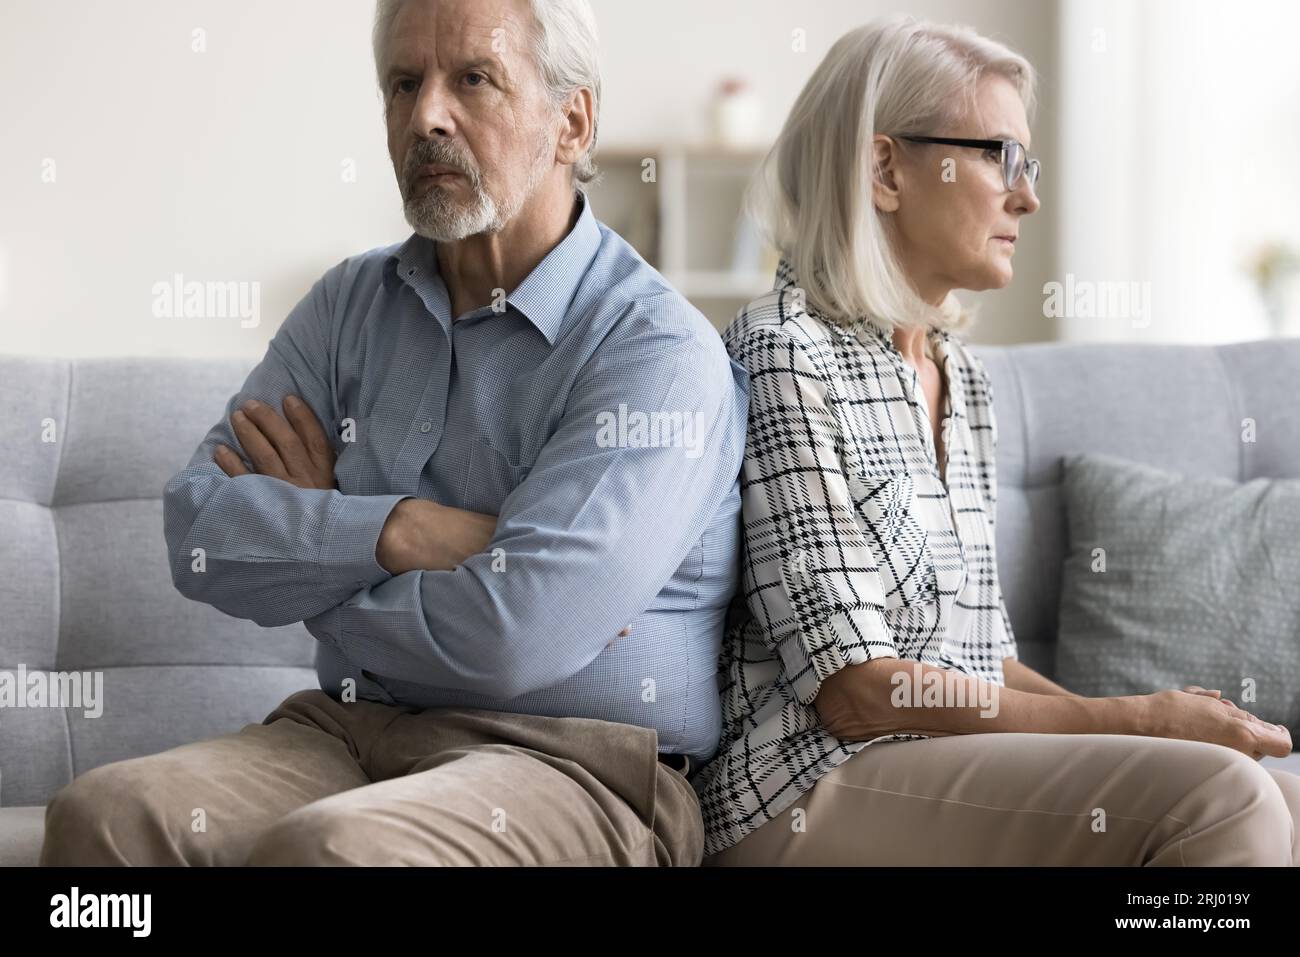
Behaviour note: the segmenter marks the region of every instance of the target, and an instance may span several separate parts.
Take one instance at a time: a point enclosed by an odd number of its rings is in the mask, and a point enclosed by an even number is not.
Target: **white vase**
[[[756,92],[744,90],[720,96],[714,101],[713,114],[714,136],[722,144],[735,147],[751,146],[760,140],[761,133],[761,101]]]

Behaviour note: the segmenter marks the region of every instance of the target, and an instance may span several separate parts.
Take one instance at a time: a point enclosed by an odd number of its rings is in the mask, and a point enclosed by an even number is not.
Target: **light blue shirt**
[[[597,220],[581,191],[582,213],[573,229],[501,304],[452,317],[433,242],[420,237],[347,259],[328,271],[287,317],[262,359],[188,463],[164,488],[165,532],[174,584],[185,596],[267,627],[302,621],[318,640],[316,662],[321,688],[337,697],[350,677],[362,698],[421,707],[462,706],[542,715],[589,717],[656,728],[661,749],[707,760],[718,744],[721,717],[716,671],[726,612],[739,572],[739,474],[746,432],[747,377],[708,322],[622,239]],[[228,416],[251,397],[276,407],[292,392],[310,404],[338,450],[335,490],[303,489],[267,475],[227,476],[212,458],[218,443],[239,450]],[[391,576],[375,559],[379,534],[397,501],[413,496],[500,517],[489,549],[450,571],[417,570]],[[628,624],[632,633],[606,646]]]

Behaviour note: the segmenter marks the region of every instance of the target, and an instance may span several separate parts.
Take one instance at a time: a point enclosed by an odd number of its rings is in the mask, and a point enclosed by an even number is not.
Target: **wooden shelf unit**
[[[744,192],[766,150],[699,143],[668,143],[664,144],[624,144],[599,148],[595,158],[601,177],[588,189],[596,216],[621,235],[719,329],[725,328],[743,304],[771,289],[777,256],[759,237],[742,212]]]

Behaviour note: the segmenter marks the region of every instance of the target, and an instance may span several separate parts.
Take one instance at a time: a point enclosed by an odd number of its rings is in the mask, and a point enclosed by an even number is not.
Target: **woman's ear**
[[[901,171],[899,161],[900,157],[897,145],[885,134],[876,134],[872,141],[872,195],[875,206],[882,212],[895,212],[900,205]]]

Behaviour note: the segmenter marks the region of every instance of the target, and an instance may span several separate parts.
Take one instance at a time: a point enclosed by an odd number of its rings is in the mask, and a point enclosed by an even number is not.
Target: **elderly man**
[[[727,604],[737,582],[739,486],[748,383],[705,320],[595,214],[580,186],[591,179],[600,90],[594,25],[586,0],[380,0],[373,35],[392,160],[414,235],[401,245],[364,253],[329,269],[291,314],[227,411],[165,491],[165,530],[174,584],[185,596],[268,627],[303,621],[316,639],[320,690],[300,691],[241,732],[90,770],[57,794],[49,806],[42,864],[699,864],[704,842],[698,802],[687,775],[716,748],[721,722],[715,669]]]

